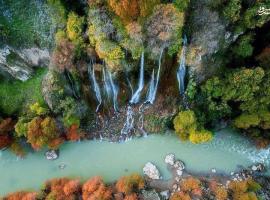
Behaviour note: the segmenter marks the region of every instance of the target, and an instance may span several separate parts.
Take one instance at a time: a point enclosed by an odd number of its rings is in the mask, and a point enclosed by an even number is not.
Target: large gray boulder
[[[8,73],[13,77],[22,81],[26,81],[30,78],[34,71],[34,67],[45,67],[49,65],[50,55],[48,50],[46,49],[33,48],[23,49],[16,49],[7,45],[1,48],[0,49],[0,71],[3,71],[3,73]]]

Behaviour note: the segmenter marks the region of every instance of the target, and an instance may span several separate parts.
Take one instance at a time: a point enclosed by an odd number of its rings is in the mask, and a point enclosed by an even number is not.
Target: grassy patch
[[[41,89],[41,85],[42,79],[45,74],[47,71],[47,69],[41,68],[39,69],[38,69],[33,77],[25,82],[24,82],[17,80],[10,82],[0,82],[0,112],[7,115],[13,115],[16,113],[21,113],[30,103],[34,103],[37,102],[41,105],[45,105],[45,102],[42,95]]]

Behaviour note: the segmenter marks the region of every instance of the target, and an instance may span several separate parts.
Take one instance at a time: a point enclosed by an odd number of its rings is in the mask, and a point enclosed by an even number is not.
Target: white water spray
[[[121,134],[127,135],[134,130],[134,112],[131,106],[129,105],[128,104],[126,116],[126,121],[121,131]]]
[[[143,90],[144,86],[144,52],[142,52],[140,66],[140,73],[138,85],[138,88],[132,96],[132,99],[131,97],[130,103],[134,104],[139,102],[142,90]]]
[[[94,86],[94,89],[95,95],[99,104],[97,105],[96,112],[98,112],[99,108],[102,103],[102,99],[101,95],[100,88],[96,80],[94,67],[93,66],[93,62],[92,64],[92,68],[91,70],[91,65],[88,65],[88,69],[89,77],[91,78],[93,86]]]
[[[112,99],[113,97],[113,102],[114,110],[117,111],[118,111],[118,104],[117,100],[118,96],[118,88],[114,82],[114,80],[113,80],[111,72],[108,72],[109,76],[110,83],[112,90],[113,95]]]
[[[177,69],[177,78],[179,86],[180,95],[183,95],[185,91],[185,83],[186,67],[186,61],[185,56],[186,58],[186,52],[187,38],[188,37],[184,36],[183,41],[183,45],[180,59],[178,71]]]
[[[155,100],[158,87],[160,76],[161,65],[163,53],[164,51],[164,49],[162,49],[160,53],[158,68],[156,80],[155,77],[154,70],[153,70],[151,79],[149,88],[147,96],[147,98],[146,102],[148,102],[152,104],[153,104]]]

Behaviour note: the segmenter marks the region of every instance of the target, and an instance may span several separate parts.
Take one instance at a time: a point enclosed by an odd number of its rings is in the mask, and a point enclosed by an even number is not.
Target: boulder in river
[[[174,165],[175,161],[175,155],[173,154],[169,154],[167,155],[166,155],[165,159],[165,163],[170,165]]]
[[[149,162],[147,163],[146,163],[143,169],[143,173],[151,179],[160,179],[160,173],[156,166],[150,162]]]
[[[55,150],[48,150],[45,154],[47,160],[55,160],[59,157],[59,153]]]

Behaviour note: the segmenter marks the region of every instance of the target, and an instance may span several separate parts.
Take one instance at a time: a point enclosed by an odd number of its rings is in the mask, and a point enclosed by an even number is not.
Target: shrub
[[[251,44],[252,40],[253,39],[251,35],[245,35],[241,37],[240,38],[237,42],[235,46],[234,46],[232,50],[234,54],[240,57],[245,58],[251,56],[253,53],[253,45]]]
[[[65,8],[65,6],[62,2],[61,0],[47,0],[48,4],[51,7],[52,11],[53,9],[52,16],[56,24],[58,24],[60,26],[64,26],[66,24],[67,16],[67,12]]]
[[[48,109],[42,106],[41,106],[39,102],[37,102],[35,103],[30,105],[29,107],[31,112],[35,114],[36,115],[40,116],[43,115],[48,114]]]
[[[260,122],[260,119],[258,115],[256,114],[243,114],[241,115],[235,119],[234,123],[237,128],[245,129],[249,129],[247,128],[258,126]]]
[[[18,137],[23,137],[21,136],[27,137],[28,125],[29,120],[28,119],[24,117],[20,117],[15,126],[15,130],[17,138]]]
[[[160,4],[160,0],[139,0],[140,14],[141,17],[145,18],[152,14],[153,10],[153,9],[156,5]]]
[[[179,114],[175,117],[173,122],[174,124],[174,128],[176,132],[179,136],[181,139],[186,140],[189,138],[190,131],[192,130],[196,130],[197,128],[197,120],[194,112],[192,111],[181,111],[183,112],[179,112]]]
[[[121,177],[117,182],[116,184],[116,188],[118,192],[121,192],[127,195],[132,194],[130,193],[137,192],[139,190],[143,189],[145,185],[144,180],[141,176],[137,174],[133,174],[133,175]]]
[[[6,119],[1,120],[0,118],[0,151],[3,148],[9,147],[12,143],[13,142],[12,135],[9,133],[14,130],[14,124],[15,124],[13,120],[10,118],[6,118],[8,119]]]
[[[212,132],[207,130],[202,130],[198,131],[192,130],[190,134],[189,139],[192,143],[196,144],[208,142],[212,140],[213,136]]]

